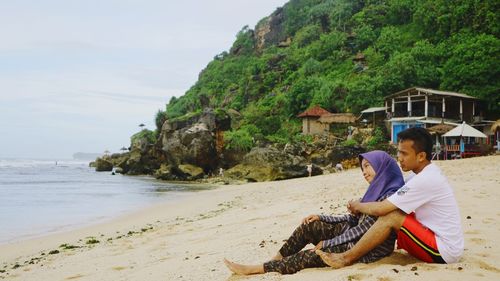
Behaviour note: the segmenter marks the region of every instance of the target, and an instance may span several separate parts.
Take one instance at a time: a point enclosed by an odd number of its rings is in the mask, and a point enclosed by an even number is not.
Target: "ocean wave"
[[[69,166],[67,165],[76,166],[81,166],[85,165],[88,166],[89,161],[67,160],[45,160],[23,159],[0,159],[0,168],[26,168],[44,166]]]

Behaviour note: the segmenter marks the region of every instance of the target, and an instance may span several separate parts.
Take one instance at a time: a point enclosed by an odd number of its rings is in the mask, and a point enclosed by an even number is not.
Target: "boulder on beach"
[[[105,171],[112,171],[113,167],[113,165],[111,161],[101,158],[97,158],[95,162],[96,171],[100,172]]]

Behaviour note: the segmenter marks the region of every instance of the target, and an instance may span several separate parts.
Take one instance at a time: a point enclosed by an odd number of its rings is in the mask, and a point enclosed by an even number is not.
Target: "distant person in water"
[[[353,247],[361,237],[377,220],[375,216],[352,214],[353,213],[338,216],[318,215],[311,215],[303,219],[302,223],[284,244],[276,255],[270,261],[257,265],[242,265],[224,259],[226,266],[234,273],[243,275],[258,274],[269,272],[278,272],[282,274],[292,274],[305,268],[322,267],[328,266],[315,251],[319,249],[328,253],[342,253]],[[383,200],[398,190],[404,183],[401,171],[393,158],[383,151],[372,151],[359,156],[363,176],[369,184],[368,188],[360,202],[371,202]],[[394,249],[396,235],[390,235],[376,248],[364,255],[359,261],[366,263],[373,262],[391,254]],[[310,243],[316,246],[312,249],[301,250]]]

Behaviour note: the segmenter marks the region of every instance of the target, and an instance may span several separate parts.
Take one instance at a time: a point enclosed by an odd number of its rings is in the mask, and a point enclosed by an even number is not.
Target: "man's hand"
[[[352,214],[357,215],[361,213],[373,216],[383,216],[393,211],[399,209],[387,199],[382,200],[384,201],[376,202],[367,202],[361,203],[360,200],[353,200],[349,201],[347,208]]]
[[[308,224],[315,221],[319,221],[319,219],[320,219],[318,215],[310,215],[308,216],[302,220],[302,224]]]
[[[347,205],[347,208],[350,213],[357,216],[360,213],[360,209],[361,203],[359,199],[357,200],[350,200]]]
[[[317,250],[321,250],[323,247],[323,245],[324,241],[320,241],[313,249],[310,250],[314,252]]]

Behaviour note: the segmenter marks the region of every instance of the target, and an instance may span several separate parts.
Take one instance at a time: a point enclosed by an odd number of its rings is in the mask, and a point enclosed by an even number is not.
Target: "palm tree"
[[[142,123],[138,126],[142,129],[144,129],[142,128],[146,126],[146,125]]]
[[[128,150],[128,148],[124,147],[123,146],[120,150],[124,152]]]

